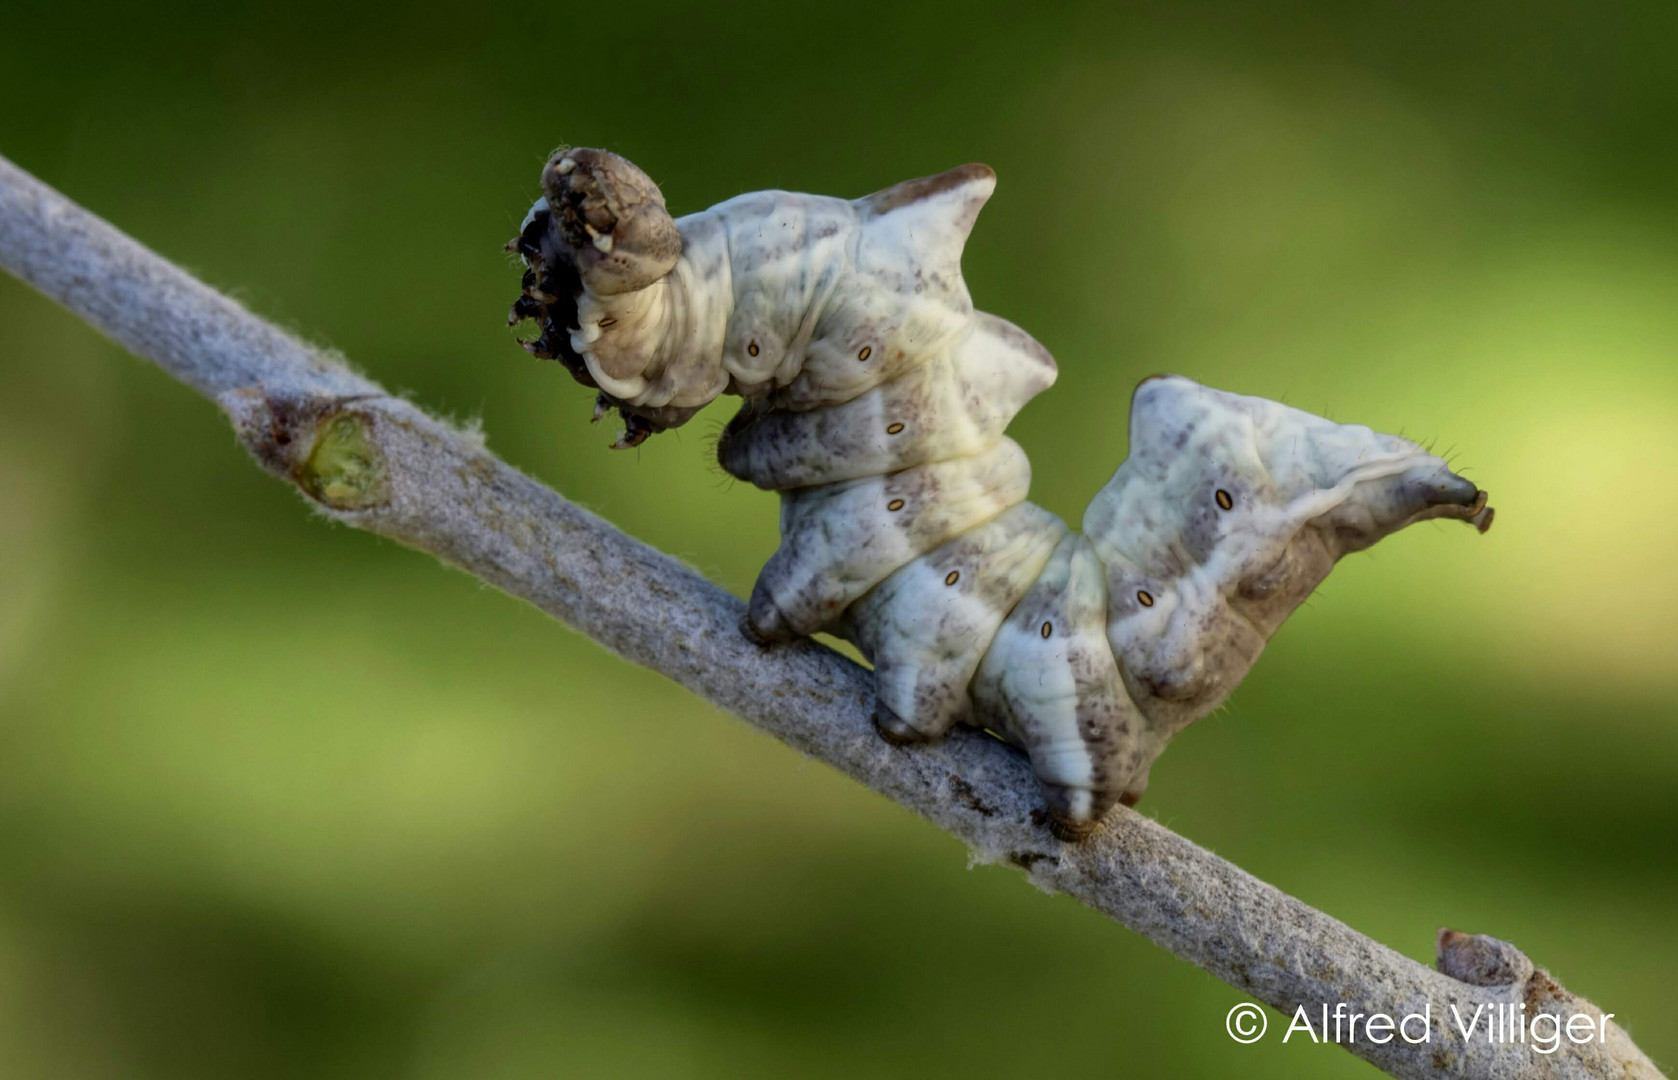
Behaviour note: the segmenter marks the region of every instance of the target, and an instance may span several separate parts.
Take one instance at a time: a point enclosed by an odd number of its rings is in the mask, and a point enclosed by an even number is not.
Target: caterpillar
[[[752,192],[674,220],[657,185],[628,160],[600,149],[556,151],[542,168],[542,193],[509,246],[527,266],[509,324],[533,320],[539,333],[523,345],[597,391],[595,418],[616,409],[624,422],[619,448],[683,423],[724,392],[746,399],[720,436],[716,455],[725,472],[780,495],[780,545],[755,582],[742,629],[763,645],[827,630],[853,642],[875,669],[877,730],[894,744],[936,739],[960,722],[988,729],[1026,752],[1039,780],[1051,830],[1065,841],[1087,836],[1114,804],[1134,805],[1146,790],[1151,764],[1174,735],[1218,706],[1244,677],[1268,639],[1341,558],[1417,521],[1444,517],[1490,528],[1487,494],[1415,442],[1168,375],[1143,379],[1129,402],[1130,454],[1086,509],[1080,532],[1028,501],[1030,462],[1004,431],[1016,412],[1056,379],[1054,358],[1023,329],[974,308],[959,267],[965,242],[996,181],[988,166],[968,165],[852,200],[779,191]]]

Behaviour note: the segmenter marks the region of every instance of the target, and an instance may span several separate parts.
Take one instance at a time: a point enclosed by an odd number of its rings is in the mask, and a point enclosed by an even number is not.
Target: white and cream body
[[[897,743],[937,737],[959,722],[990,728],[1029,753],[1058,834],[1084,835],[1114,803],[1141,797],[1152,762],[1173,735],[1226,699],[1277,627],[1343,556],[1419,519],[1446,516],[1489,525],[1484,494],[1414,443],[1165,375],[1143,381],[1131,401],[1129,458],[1088,507],[1079,533],[1027,500],[1031,470],[1024,452],[1002,433],[1020,407],[1055,380],[1053,358],[1023,330],[973,307],[959,268],[963,244],[996,181],[988,167],[971,165],[853,200],[779,192],[755,192],[669,223],[655,186],[624,160],[598,150],[558,153],[543,174],[547,194],[527,218],[525,256],[539,276],[562,260],[576,281],[568,363],[643,432],[678,423],[723,392],[748,399],[719,440],[718,459],[727,473],[780,494],[782,542],[753,587],[744,629],[765,644],[827,630],[853,641],[875,666],[878,728]]]

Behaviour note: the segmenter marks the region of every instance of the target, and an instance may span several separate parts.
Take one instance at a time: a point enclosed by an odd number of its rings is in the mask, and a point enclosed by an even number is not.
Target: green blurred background
[[[502,253],[554,144],[607,145],[645,166],[680,213],[766,186],[852,195],[975,159],[1001,174],[965,259],[977,302],[1026,326],[1058,355],[1061,380],[1012,427],[1036,463],[1035,498],[1072,519],[1126,453],[1125,403],[1139,377],[1164,370],[1455,447],[1455,461],[1495,496],[1496,530],[1424,525],[1346,563],[1283,631],[1228,708],[1189,731],[1156,767],[1144,811],[1291,893],[1420,960],[1440,924],[1507,937],[1622,1020],[1657,1061],[1678,1061],[1673,999],[1678,669],[1678,139],[1678,6],[1645,4],[1124,5],[499,5],[433,7],[20,4],[0,8],[0,151],[149,244],[436,410],[481,419],[495,451],[741,594],[775,544],[774,500],[723,478],[706,454],[727,405],[633,453],[609,454],[584,390],[521,352],[500,324],[519,277]],[[0,277],[0,1075],[92,1078],[665,1076],[1372,1075],[1373,1069],[1328,1046],[1230,1043],[1222,1022],[1239,993],[1007,869],[968,868],[964,849],[926,824],[475,581],[385,541],[327,525],[245,459],[215,409],[11,279]]]

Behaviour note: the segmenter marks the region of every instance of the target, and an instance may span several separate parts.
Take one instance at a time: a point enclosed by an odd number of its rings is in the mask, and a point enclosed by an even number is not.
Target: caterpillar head
[[[656,184],[640,169],[619,155],[596,149],[561,149],[550,156],[541,173],[542,196],[533,205],[506,250],[519,254],[526,266],[521,295],[509,311],[508,325],[534,320],[540,335],[522,343],[533,356],[560,360],[578,381],[593,388],[600,385],[571,337],[578,324],[579,301],[586,295],[595,299],[633,295],[663,279],[679,261],[683,240]],[[612,407],[619,410],[627,426],[618,447],[635,446],[653,432],[685,422],[697,408],[635,407],[603,391],[598,399],[596,418]],[[632,341],[622,362],[631,375],[646,363]],[[608,352],[596,345],[596,354]]]
[[[1327,575],[1336,560],[1420,520],[1451,517],[1487,529],[1493,517],[1484,493],[1418,444],[1360,426],[1339,424],[1275,402],[1214,390],[1176,376],[1160,376],[1139,385],[1131,406],[1131,455],[1085,513],[1084,528],[1109,569],[1109,636],[1137,700],[1173,729],[1216,707],[1246,672],[1269,636]]]
[[[658,187],[645,172],[621,156],[599,149],[569,149],[556,152],[542,169],[541,182],[553,237],[573,262],[590,293],[611,295],[644,289],[672,270],[681,252],[681,238]]]

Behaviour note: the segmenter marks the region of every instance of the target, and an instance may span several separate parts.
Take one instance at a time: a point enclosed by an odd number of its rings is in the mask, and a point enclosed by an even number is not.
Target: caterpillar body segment
[[[1054,359],[1021,328],[973,308],[959,265],[963,246],[996,181],[989,168],[972,164],[853,200],[772,191],[749,194],[674,220],[655,184],[631,163],[602,150],[563,150],[548,161],[539,198],[512,244],[529,268],[509,321],[535,320],[532,354],[558,359],[626,422],[621,447],[683,422],[723,392],[747,399],[720,438],[717,458],[726,472],[781,496],[781,543],[754,585],[743,629],[766,645],[826,629],[852,640],[875,666],[878,729],[897,744],[939,737],[959,722],[988,727],[1030,755],[1057,836],[1079,839],[1116,803],[1134,804],[1146,789],[1152,763],[1174,735],[1221,703],[1244,677],[1269,637],[1342,558],[1416,521],[1445,517],[1490,527],[1486,494],[1410,441],[1165,375],[1143,380],[1130,403],[1130,455],[1087,508],[1080,533],[1026,500],[1031,470],[1023,450],[1002,433],[1019,408],[1055,381]]]
[[[1031,465],[1019,445],[1004,437],[976,456],[926,464],[889,474],[782,492],[781,545],[760,573],[748,605],[746,628],[755,639],[768,643],[810,634],[831,626],[849,606],[905,564],[949,540],[988,521],[1027,497]]]
[[[874,663],[877,683],[877,727],[896,742],[916,741],[942,735],[958,722],[974,719],[968,688],[999,628],[1037,580],[1068,529],[1057,517],[1030,503],[1021,503],[899,568],[855,603],[840,630]]]
[[[818,410],[800,412],[775,407],[764,399],[749,400],[725,429],[718,447],[719,462],[728,473],[765,489],[778,491],[885,474],[926,463],[975,456],[997,442],[1017,411],[1054,381],[1056,370],[1052,356],[1025,332],[996,316],[975,312],[969,330],[949,347],[933,352],[917,366],[842,403]]]
[[[1106,642],[1107,600],[1103,567],[1085,536],[1070,533],[1061,539],[1042,574],[1016,607],[989,648],[971,689],[980,715],[996,730],[1029,754],[1053,819],[1064,836],[1087,832],[1131,785],[1135,774],[1154,747],[1143,719],[1124,688],[1117,660]]]

